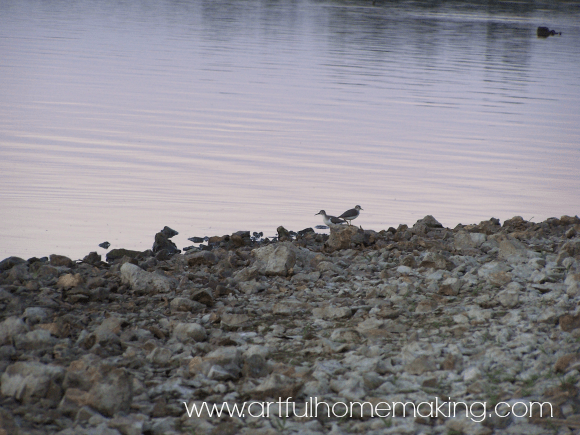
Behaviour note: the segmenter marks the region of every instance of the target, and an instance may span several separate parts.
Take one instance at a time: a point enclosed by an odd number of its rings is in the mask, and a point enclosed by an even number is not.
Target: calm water
[[[56,253],[81,258],[107,239],[115,247],[149,249],[155,233],[167,224],[181,233],[174,239],[180,248],[190,245],[186,237],[225,234],[240,230],[260,231],[273,236],[278,225],[297,230],[321,224],[319,209],[337,215],[359,203],[365,209],[355,223],[377,231],[403,223],[410,224],[430,213],[448,227],[496,217],[502,220],[518,215],[535,221],[580,211],[580,5],[574,2],[540,3],[407,2],[285,1],[224,0],[192,1],[0,1],[0,258],[15,254],[25,258]],[[562,36],[539,40],[534,32],[540,24],[563,32]]]

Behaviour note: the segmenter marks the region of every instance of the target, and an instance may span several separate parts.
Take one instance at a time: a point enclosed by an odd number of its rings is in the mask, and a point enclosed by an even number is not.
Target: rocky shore
[[[309,229],[294,234],[279,227],[277,241],[260,240],[243,231],[209,239],[207,247],[180,252],[171,244],[172,229],[160,231],[150,251],[111,250],[104,261],[95,252],[78,261],[60,255],[26,260],[11,256],[0,263],[0,435],[31,434],[88,435],[265,434],[580,434],[580,218],[564,216],[535,224],[516,217],[501,223],[496,219],[449,229],[429,215],[409,227],[405,225],[378,232],[345,225],[331,228],[329,236]],[[245,411],[231,416],[227,411],[237,406]],[[211,415],[213,405],[226,412]]]

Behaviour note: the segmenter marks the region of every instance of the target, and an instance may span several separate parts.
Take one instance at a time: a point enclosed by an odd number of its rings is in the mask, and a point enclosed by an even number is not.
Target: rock
[[[3,272],[10,269],[16,265],[26,263],[26,260],[23,259],[15,256],[12,256],[0,261],[0,272]]]
[[[7,367],[1,378],[1,393],[6,396],[12,397],[25,404],[32,404],[41,399],[47,398],[53,401],[59,401],[62,395],[61,385],[64,378],[65,370],[61,367],[34,362],[18,362]]]
[[[487,240],[487,236],[483,233],[475,233],[463,231],[460,231],[454,235],[454,248],[458,250],[465,250],[478,248]]]
[[[330,227],[330,236],[326,244],[331,251],[346,249],[350,248],[352,244],[358,241],[357,236],[364,234],[364,231],[354,226],[355,225],[347,226],[334,225]]]
[[[518,240],[509,236],[502,234],[498,234],[496,235],[490,236],[490,239],[496,241],[499,245],[499,252],[498,257],[510,261],[526,260],[529,258],[528,254],[528,250],[524,244]]]
[[[233,329],[245,326],[247,325],[250,319],[248,315],[244,314],[222,314],[221,319],[221,325],[226,328]]]
[[[316,308],[312,310],[312,313],[315,318],[320,318],[329,320],[334,319],[339,319],[348,318],[352,316],[352,310],[347,307],[339,307],[332,305],[330,305],[323,308]]]
[[[74,275],[69,273],[64,275],[60,276],[57,283],[57,286],[62,288],[67,289],[79,286],[79,285],[83,284],[84,280],[80,273],[74,274]]]
[[[458,295],[461,287],[462,287],[463,283],[461,279],[451,277],[445,279],[440,285],[439,289],[439,293],[448,296],[454,296]]]
[[[28,332],[28,327],[20,318],[16,317],[9,317],[0,324],[0,345],[11,344],[13,339],[17,336],[24,333]]]
[[[234,246],[239,247],[246,246],[251,244],[251,240],[250,231],[239,231],[234,233],[230,236],[230,240],[231,240]]]
[[[84,257],[82,261],[85,263],[91,264],[97,266],[99,266],[102,262],[102,257],[97,252],[93,251],[88,254],[88,255]]]
[[[143,251],[139,251],[124,249],[113,249],[106,254],[106,260],[108,263],[112,263],[125,257],[134,259],[144,255]]]
[[[259,273],[268,276],[287,276],[290,271],[294,266],[296,262],[296,248],[289,242],[280,242],[282,243],[268,245],[264,247],[255,249],[252,251],[252,255],[256,258],[257,265]]]
[[[205,307],[205,305],[187,298],[181,297],[177,297],[172,299],[170,303],[170,308],[172,313],[187,312],[194,312],[203,310]]]
[[[580,239],[574,239],[563,244],[561,248],[560,247],[560,252],[566,252],[569,256],[574,257],[576,257],[580,255]]]
[[[156,273],[147,272],[135,265],[130,263],[124,263],[120,269],[122,282],[130,285],[134,291],[144,294],[152,294],[169,292],[175,288],[176,284],[170,279]]]
[[[416,313],[427,313],[432,311],[436,309],[438,305],[436,301],[432,299],[426,299],[419,302],[415,310]]]
[[[419,267],[425,268],[440,269],[451,270],[455,265],[449,260],[441,254],[432,252],[428,252],[420,263]]]
[[[57,267],[65,267],[70,268],[74,266],[74,265],[73,261],[69,258],[65,256],[53,254],[49,256],[50,265]]]
[[[213,306],[214,302],[212,294],[210,289],[202,289],[196,291],[192,293],[191,299],[198,302],[210,307]]]
[[[155,234],[155,238],[154,243],[152,249],[153,253],[156,254],[163,250],[167,251],[168,254],[171,255],[182,252],[177,248],[174,242],[171,241],[170,238],[178,234],[176,231],[166,226],[162,231]]]
[[[280,398],[295,397],[302,386],[302,382],[297,382],[293,379],[284,375],[274,373],[269,376],[259,385],[254,389],[248,393],[254,400],[262,400],[268,398]]]
[[[564,331],[568,332],[574,329],[580,328],[580,314],[573,315],[571,314],[562,315],[559,319],[560,328]]]
[[[107,249],[112,245],[107,241],[100,243],[98,246],[104,249]]]
[[[173,336],[179,341],[183,343],[198,342],[204,341],[207,337],[207,334],[205,328],[199,324],[195,323],[178,323],[175,327],[173,331]]]
[[[416,358],[410,363],[405,366],[405,371],[412,375],[420,375],[425,373],[436,369],[435,361],[434,361],[432,356],[428,355],[421,355]]]
[[[216,256],[212,252],[208,251],[200,251],[202,252],[187,253],[185,257],[187,264],[191,267],[202,265],[211,266],[217,264],[218,260]]]
[[[427,215],[422,219],[418,220],[413,226],[411,230],[414,234],[426,234],[434,229],[440,229],[444,226],[438,222],[433,216]]]
[[[497,261],[493,261],[483,265],[478,272],[478,276],[487,280],[491,284],[497,286],[502,286],[512,281],[512,275],[507,271],[511,270],[507,264]]]
[[[89,404],[102,414],[108,417],[113,417],[116,413],[123,412],[125,413],[129,411],[133,396],[132,387],[132,381],[130,376],[125,369],[113,368],[112,369],[102,365],[96,380],[89,391],[87,399]]]
[[[500,304],[504,307],[509,308],[513,308],[518,305],[519,301],[519,296],[520,290],[517,288],[522,286],[516,283],[511,283],[505,289],[497,293],[497,298]],[[511,284],[514,284],[514,286],[510,287]]]

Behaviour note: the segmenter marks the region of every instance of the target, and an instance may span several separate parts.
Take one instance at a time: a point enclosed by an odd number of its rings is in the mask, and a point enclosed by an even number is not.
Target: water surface
[[[355,223],[375,231],[404,223],[410,225],[429,213],[449,228],[494,217],[504,220],[517,215],[537,222],[552,216],[577,215],[580,208],[580,7],[574,2],[545,3],[423,2],[267,1],[49,1],[3,1],[0,6],[0,258],[15,254],[24,258],[60,253],[79,259],[107,239],[113,246],[144,250],[152,247],[153,235],[167,224],[181,233],[174,239],[180,248],[191,244],[186,237],[227,234],[239,230],[261,231],[272,236],[279,224],[295,231],[321,224],[319,209],[337,215],[359,203],[365,209]],[[562,36],[539,39],[534,32],[540,24],[563,32]]]

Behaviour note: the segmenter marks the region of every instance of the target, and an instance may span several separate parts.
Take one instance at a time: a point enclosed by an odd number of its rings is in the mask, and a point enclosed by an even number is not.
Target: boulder
[[[159,274],[145,271],[139,267],[131,263],[126,263],[121,266],[120,271],[122,282],[130,285],[132,289],[140,293],[150,294],[163,293],[173,290],[176,286],[175,282],[169,278]]]
[[[296,263],[296,254],[297,248],[290,242],[283,242],[281,243],[268,245],[260,248],[254,249],[252,253],[256,260],[255,266],[258,267],[258,273],[269,276],[287,276]]]

